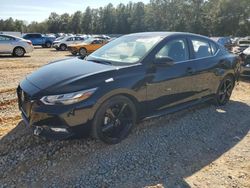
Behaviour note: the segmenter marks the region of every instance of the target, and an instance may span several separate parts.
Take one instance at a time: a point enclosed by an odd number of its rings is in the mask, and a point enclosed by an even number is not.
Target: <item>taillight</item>
[[[30,45],[32,45],[32,42],[28,41],[26,42]]]

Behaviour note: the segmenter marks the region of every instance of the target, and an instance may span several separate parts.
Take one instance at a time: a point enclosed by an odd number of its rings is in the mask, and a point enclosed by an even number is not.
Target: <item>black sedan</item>
[[[205,101],[212,100],[218,105],[224,105],[229,101],[235,82],[238,78],[240,65],[237,56],[229,53],[222,47],[207,37],[188,33],[166,32],[151,32],[126,35],[110,42],[84,59],[80,58],[67,59],[51,63],[28,75],[20,84],[17,89],[19,105],[25,123],[34,128],[34,134],[46,137],[63,139],[77,135],[91,134],[93,137],[112,144],[118,143],[127,136],[137,121],[147,118],[154,117],[180,110]]]

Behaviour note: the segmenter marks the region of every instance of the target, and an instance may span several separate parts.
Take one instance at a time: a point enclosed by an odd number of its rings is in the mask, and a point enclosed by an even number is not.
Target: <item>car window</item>
[[[170,57],[171,58],[176,62],[184,61],[189,59],[189,54],[188,47],[187,43],[185,39],[177,39],[170,41],[156,54],[156,58],[166,57]]]
[[[85,39],[81,37],[75,37],[75,40],[78,41],[83,41]]]
[[[215,55],[218,49],[217,45],[215,43],[211,42],[210,43],[211,51],[213,55]]]
[[[41,38],[41,35],[39,34],[35,34],[34,33],[33,38]]]
[[[15,40],[15,38],[7,36],[0,36],[0,41],[6,41]]]
[[[195,58],[203,58],[208,57],[213,55],[212,51],[210,47],[209,42],[208,42],[204,40],[195,39],[191,39],[192,42],[195,55]]]
[[[74,37],[71,37],[66,40],[67,41],[73,41],[74,39]]]
[[[100,40],[95,40],[91,43],[94,44],[102,44],[102,41]]]

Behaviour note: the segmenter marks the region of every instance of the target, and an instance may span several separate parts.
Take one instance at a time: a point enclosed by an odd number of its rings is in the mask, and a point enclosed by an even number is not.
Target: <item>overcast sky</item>
[[[96,8],[107,5],[108,3],[112,3],[115,6],[121,3],[126,4],[130,1],[135,2],[142,2],[147,3],[151,0],[3,0],[0,4],[0,19],[6,19],[10,17],[17,19],[24,20],[29,22],[34,21],[42,21],[49,17],[51,12],[55,12],[59,14],[67,13],[71,14],[79,10],[84,11],[88,5],[92,8]]]

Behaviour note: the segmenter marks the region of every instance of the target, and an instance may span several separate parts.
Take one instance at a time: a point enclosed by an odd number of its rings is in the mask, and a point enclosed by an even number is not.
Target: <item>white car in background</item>
[[[11,54],[14,56],[20,57],[24,56],[25,53],[29,53],[33,51],[34,48],[31,41],[27,40],[17,37],[10,35],[0,34],[0,54]]]
[[[54,41],[52,46],[57,50],[61,50],[63,51],[67,50],[68,45],[82,43],[85,39],[85,37],[77,36],[66,36],[61,38],[60,36],[58,39]]]

